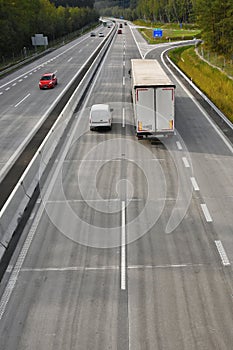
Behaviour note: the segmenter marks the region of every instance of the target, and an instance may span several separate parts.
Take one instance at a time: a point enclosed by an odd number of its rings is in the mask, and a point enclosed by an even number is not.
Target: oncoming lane
[[[87,33],[86,35],[58,49],[53,51],[33,62],[12,73],[1,79],[0,84],[0,97],[1,101],[0,108],[0,140],[0,180],[1,182],[9,169],[35,133],[46,117],[48,113],[61,97],[67,87],[72,81],[77,73],[104,38],[97,38],[94,41]],[[39,81],[43,73],[56,73],[58,80],[58,85],[53,89],[39,91]]]

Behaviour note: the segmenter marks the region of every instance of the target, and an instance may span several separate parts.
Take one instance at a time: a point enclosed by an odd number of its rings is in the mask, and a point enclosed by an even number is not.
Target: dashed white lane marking
[[[22,102],[30,96],[30,93],[28,94],[20,101],[13,107],[15,107],[19,106]]]
[[[122,126],[124,129],[125,125],[125,109],[123,106],[122,115]]]
[[[211,222],[213,221],[210,214],[206,204],[201,204],[201,207],[207,222]]]
[[[123,85],[125,85],[125,77],[123,77]]]
[[[190,167],[189,163],[186,157],[182,157],[183,162],[185,167],[188,168]]]
[[[199,187],[197,183],[195,178],[193,177],[189,178],[191,179],[192,184],[195,191],[199,191]]]
[[[176,142],[178,150],[182,150],[183,149],[181,143],[178,141]]]
[[[215,240],[215,244],[216,246],[222,261],[222,264],[225,266],[229,266],[230,264],[230,262],[228,258],[224,248],[221,241],[219,240]]]
[[[122,201],[121,220],[121,290],[125,290],[126,288],[126,238],[125,223],[126,225],[125,218],[125,201]]]
[[[72,57],[67,61],[69,62],[74,58]]]

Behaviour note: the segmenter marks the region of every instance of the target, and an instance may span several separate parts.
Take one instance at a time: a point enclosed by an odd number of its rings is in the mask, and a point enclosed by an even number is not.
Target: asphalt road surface
[[[231,350],[233,342],[232,326],[233,322],[232,301],[233,293],[232,272],[233,250],[233,173],[232,146],[182,85],[172,75],[172,79],[176,84],[176,135],[170,139],[153,142],[149,140],[137,140],[134,134],[129,75],[130,59],[142,57],[129,26],[124,26],[122,35],[117,35],[92,84],[80,109],[76,111],[75,122],[70,131],[48,177],[7,271],[1,283],[0,318],[0,348],[6,350],[54,350],[75,349],[162,350]],[[89,131],[89,110],[93,103],[108,103],[112,110],[114,127],[110,130]],[[159,47],[149,54],[159,60],[163,47]],[[145,53],[147,48],[143,41],[142,46]]]

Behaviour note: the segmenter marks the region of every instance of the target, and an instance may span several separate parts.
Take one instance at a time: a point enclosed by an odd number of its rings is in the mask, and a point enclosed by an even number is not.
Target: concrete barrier
[[[1,211],[0,218],[0,230],[1,246],[7,247],[14,232],[21,218],[28,203],[29,199],[27,196],[26,191],[23,184],[19,182],[9,197]]]

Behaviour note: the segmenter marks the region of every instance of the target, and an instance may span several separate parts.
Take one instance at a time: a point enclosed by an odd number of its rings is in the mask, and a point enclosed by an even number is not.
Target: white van
[[[105,104],[95,104],[93,105],[92,105],[90,113],[90,120],[89,124],[90,126],[90,130],[92,130],[95,128],[102,127],[106,127],[110,129],[111,129],[112,121],[111,113],[109,105]]]

